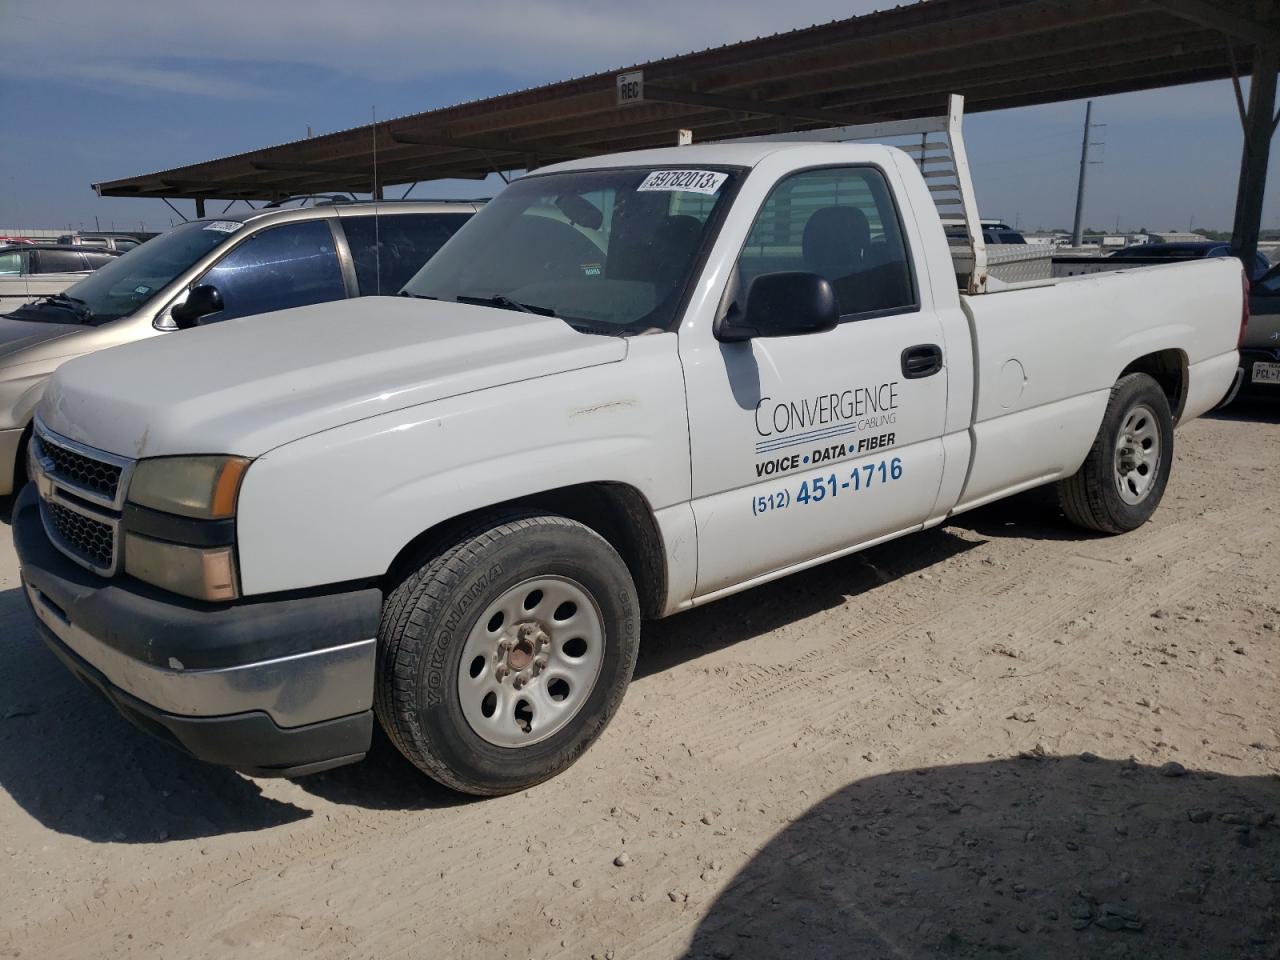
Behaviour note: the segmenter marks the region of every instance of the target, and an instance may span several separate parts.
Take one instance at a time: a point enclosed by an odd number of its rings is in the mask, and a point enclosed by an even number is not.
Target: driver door
[[[691,442],[693,503],[699,546],[697,598],[922,525],[936,499],[942,473],[947,384],[941,323],[913,263],[910,240],[890,187],[896,174],[871,165],[802,171],[781,180],[763,204],[737,262],[739,296],[745,296],[754,277],[779,270],[819,273],[831,282],[840,303],[841,323],[827,332],[726,343],[685,358]]]

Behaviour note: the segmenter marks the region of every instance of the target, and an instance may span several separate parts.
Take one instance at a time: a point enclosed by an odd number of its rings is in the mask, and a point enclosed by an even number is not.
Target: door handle
[[[939,372],[943,366],[943,358],[942,349],[936,344],[923,344],[910,347],[903,351],[901,357],[901,367],[904,378],[909,379],[917,379],[931,376]]]

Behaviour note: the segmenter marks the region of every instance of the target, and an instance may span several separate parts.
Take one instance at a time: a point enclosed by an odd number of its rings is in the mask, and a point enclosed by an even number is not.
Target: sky
[[[869,0],[736,0],[732,5],[691,0],[650,0],[641,8],[615,0],[490,0],[444,4],[386,0],[283,2],[159,0],[60,0],[56,5],[0,0],[0,227],[164,229],[177,217],[158,199],[96,198],[90,183],[141,174],[302,138],[309,124],[316,135],[369,122],[371,107],[383,119],[860,13],[890,5]],[[1085,225],[1104,230],[1231,228],[1242,136],[1231,85],[1226,81],[1102,98],[1094,102],[1095,140],[1106,141],[1090,170]],[[1030,229],[1071,226],[1085,104],[1075,102],[968,116],[965,131],[981,212]],[[411,196],[476,196],[501,186],[492,181],[420,185]],[[1274,146],[1263,227],[1280,227],[1280,165]],[[191,201],[177,202],[184,215],[193,216]]]

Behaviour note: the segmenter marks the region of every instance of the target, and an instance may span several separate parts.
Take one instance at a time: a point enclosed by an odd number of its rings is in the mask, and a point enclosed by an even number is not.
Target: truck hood
[[[0,317],[0,365],[5,364],[13,356],[41,344],[47,344],[55,340],[80,333],[89,328],[73,324],[53,323],[12,319],[8,317]]]
[[[106,350],[68,362],[54,376],[37,411],[49,428],[78,441],[129,458],[213,452],[253,457],[291,441],[361,419],[452,396],[620,360],[627,354],[625,339],[578,333],[559,320],[499,309],[395,297],[369,297],[247,317]]]

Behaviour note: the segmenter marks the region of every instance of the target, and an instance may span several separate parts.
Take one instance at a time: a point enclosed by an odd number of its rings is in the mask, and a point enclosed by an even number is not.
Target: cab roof
[[[680,167],[707,166],[723,166],[753,168],[769,157],[780,153],[806,151],[841,151],[848,156],[853,150],[862,153],[864,159],[883,154],[891,145],[868,142],[835,142],[812,140],[761,140],[724,143],[700,144],[617,153],[575,160],[539,168],[532,175],[554,172],[640,166]]]

